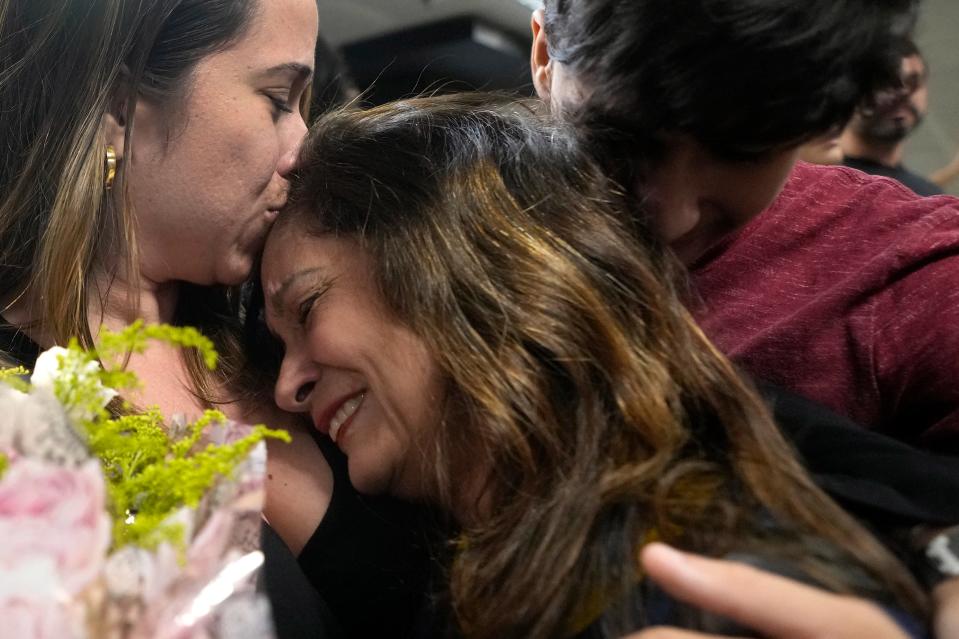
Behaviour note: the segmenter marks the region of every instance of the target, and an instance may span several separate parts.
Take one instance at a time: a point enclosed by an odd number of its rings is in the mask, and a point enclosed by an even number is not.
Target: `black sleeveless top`
[[[322,521],[299,555],[298,562],[306,576],[333,613],[348,638],[385,637],[405,638],[419,635],[424,615],[430,606],[430,582],[438,565],[433,558],[433,549],[441,548],[443,527],[438,516],[426,509],[388,497],[370,497],[358,494],[348,478],[346,457],[329,439],[314,431],[314,436],[333,472],[333,493],[329,507]]]

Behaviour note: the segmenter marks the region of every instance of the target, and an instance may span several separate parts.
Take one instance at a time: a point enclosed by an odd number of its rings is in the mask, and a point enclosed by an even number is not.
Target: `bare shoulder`
[[[264,516],[273,528],[295,554],[299,554],[326,514],[333,491],[333,475],[328,463],[308,430],[309,426],[300,416],[284,412],[274,405],[248,407],[235,417],[250,423],[260,423],[289,432],[292,439],[291,443],[272,441],[268,444],[267,495]]]

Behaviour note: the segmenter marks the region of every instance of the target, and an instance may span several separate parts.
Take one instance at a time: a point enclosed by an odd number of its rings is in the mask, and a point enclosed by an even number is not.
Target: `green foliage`
[[[104,330],[100,333],[98,351],[100,357],[110,357],[122,355],[128,352],[143,353],[150,341],[158,341],[187,348],[196,348],[202,355],[206,366],[212,370],[216,367],[217,355],[212,342],[193,327],[176,327],[164,324],[154,325],[146,325],[142,320],[138,320],[118,333]]]
[[[0,382],[4,383],[13,388],[22,392],[27,392],[31,386],[24,378],[29,376],[29,371],[21,366],[8,368],[0,369]]]
[[[115,360],[131,352],[142,353],[151,340],[198,349],[208,367],[215,368],[217,355],[211,342],[195,329],[162,325],[148,326],[138,322],[117,333],[101,330],[98,351],[86,351],[74,340],[57,357],[57,371],[53,378],[53,392],[72,418],[78,431],[85,439],[92,454],[100,460],[107,483],[108,506],[113,522],[113,548],[131,544],[151,548],[166,540],[181,547],[185,541],[182,527],[169,523],[170,517],[182,508],[195,508],[219,479],[230,477],[255,446],[266,439],[291,440],[287,432],[256,425],[248,435],[228,444],[201,444],[203,434],[227,418],[218,411],[208,411],[199,419],[176,430],[179,434],[172,436],[162,414],[156,408],[137,414],[114,416],[106,406],[118,390],[136,388],[138,381],[133,373],[122,370],[104,370],[99,364],[100,359]],[[0,381],[29,390],[22,377],[27,371],[20,369],[0,370]],[[0,473],[6,460],[0,458]]]
[[[149,547],[168,538],[175,530],[161,526],[165,519],[182,507],[195,507],[219,477],[229,477],[256,444],[268,437],[289,441],[287,433],[258,426],[247,436],[231,444],[199,446],[198,441],[203,431],[226,417],[217,411],[207,411],[204,416],[187,427],[187,435],[178,439],[168,437],[163,427],[162,417],[156,410],[140,415],[125,416],[100,422],[89,433],[90,448],[103,463],[114,522],[114,546],[120,546],[132,543]]]

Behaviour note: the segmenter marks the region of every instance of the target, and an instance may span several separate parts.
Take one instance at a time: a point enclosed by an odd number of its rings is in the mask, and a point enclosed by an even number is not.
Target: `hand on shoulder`
[[[836,639],[907,639],[908,635],[882,610],[868,601],[829,593],[740,563],[711,559],[677,551],[663,544],[654,543],[643,549],[641,557],[643,566],[649,576],[675,598],[736,621],[774,639],[810,639],[827,636]],[[707,639],[713,636],[672,628],[653,628],[630,636],[625,639]]]
[[[940,583],[933,591],[933,597],[935,608],[934,622],[935,636],[941,639],[950,639],[959,637],[959,576]]]

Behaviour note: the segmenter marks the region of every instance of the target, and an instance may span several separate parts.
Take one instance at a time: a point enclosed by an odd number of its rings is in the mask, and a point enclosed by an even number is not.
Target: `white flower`
[[[101,408],[107,405],[117,394],[115,390],[106,387],[100,382],[99,374],[102,369],[97,361],[89,359],[82,353],[56,346],[44,351],[37,359],[31,379],[34,389],[51,391],[57,394],[57,398],[63,403],[68,414],[77,423],[91,419],[95,416],[92,407]],[[57,381],[62,381],[63,390],[58,391]]]
[[[51,390],[45,389],[35,389],[28,395],[4,384],[0,383],[0,452],[39,459],[69,467],[76,467],[91,457],[84,441],[72,425],[66,412]]]

